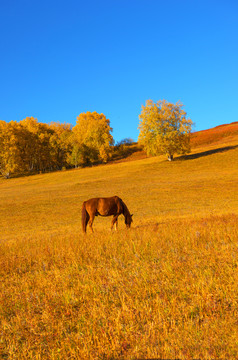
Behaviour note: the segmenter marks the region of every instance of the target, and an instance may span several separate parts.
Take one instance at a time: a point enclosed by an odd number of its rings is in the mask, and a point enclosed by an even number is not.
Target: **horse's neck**
[[[123,214],[126,219],[127,215],[128,217],[129,211],[125,203],[121,200],[122,205],[123,209]]]

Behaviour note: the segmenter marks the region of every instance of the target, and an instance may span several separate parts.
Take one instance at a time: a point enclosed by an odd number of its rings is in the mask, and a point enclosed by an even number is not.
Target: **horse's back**
[[[84,202],[87,210],[90,213],[94,213],[95,215],[99,215],[106,216],[113,215],[116,213],[121,212],[122,209],[121,200],[118,196],[111,196],[113,197],[96,198],[92,198]]]
[[[103,216],[107,216],[114,215],[117,213],[118,213],[119,205],[119,201],[117,196],[113,196],[113,197],[104,198],[100,198],[98,202],[98,207],[97,209],[99,214]]]
[[[94,198],[89,199],[83,203],[87,204],[92,205],[92,204],[105,203],[115,203],[123,201],[116,195],[111,197]]]

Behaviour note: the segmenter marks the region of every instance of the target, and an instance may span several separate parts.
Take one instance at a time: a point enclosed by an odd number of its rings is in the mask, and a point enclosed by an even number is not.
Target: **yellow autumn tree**
[[[72,162],[76,167],[76,161],[78,165],[83,164],[94,163],[100,161],[107,162],[110,156],[111,150],[111,145],[113,145],[113,138],[111,134],[112,129],[110,126],[110,122],[104,114],[100,114],[96,112],[87,112],[85,113],[81,113],[77,118],[76,126],[72,128],[73,136],[73,157]]]
[[[49,125],[42,123],[38,122],[36,118],[32,117],[28,117],[20,121],[20,125],[24,128],[27,134],[26,151],[26,160],[28,163],[29,170],[43,171],[50,170],[54,169],[52,156],[52,150],[50,142],[50,137],[54,134],[54,130],[49,127]]]
[[[20,125],[14,121],[7,123],[4,121],[0,121],[0,172],[5,178],[9,178],[13,172],[24,170],[24,164],[22,155],[21,151],[22,139],[22,133]]]
[[[24,130],[26,135],[25,148],[25,162],[27,163],[28,171],[34,171],[38,170],[38,161],[40,156],[40,152],[39,133],[40,135],[39,127],[39,123],[37,119],[33,117],[26,117],[26,118],[20,121],[20,124]]]
[[[70,154],[71,154],[72,148],[69,140],[71,136],[72,131],[71,130],[71,125],[66,123],[62,124],[61,124],[57,122],[52,122],[50,125],[50,129],[54,131],[53,132],[50,137],[51,154],[53,167],[57,169],[60,169],[68,167],[68,163],[67,160]]]
[[[186,154],[190,152],[190,136],[192,124],[192,120],[186,117],[187,113],[182,108],[183,104],[179,102],[175,104],[170,103],[165,100],[161,100],[155,103],[151,100],[147,100],[145,106],[142,105],[142,110],[139,116],[140,120],[139,127],[140,132],[138,142],[143,145],[148,155],[152,155],[153,156],[161,154],[167,154],[169,161],[173,160],[174,154]]]

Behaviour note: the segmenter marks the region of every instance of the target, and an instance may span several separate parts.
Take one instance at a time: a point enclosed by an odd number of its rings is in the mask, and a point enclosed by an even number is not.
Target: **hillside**
[[[238,145],[238,122],[233,122],[235,123],[221,125],[207,130],[198,131],[191,134],[191,147],[192,151],[191,154],[198,152],[199,148],[203,147],[205,151],[211,149],[216,149],[229,146],[234,146]],[[145,152],[135,143],[135,144],[128,146],[127,155],[117,161],[132,161],[140,159],[143,159],[147,157]]]
[[[238,358],[237,336],[238,299],[237,280],[238,254],[237,250],[238,228],[238,151],[236,134],[232,134],[210,143],[205,139],[188,157],[176,158],[174,162],[169,162],[162,156],[147,158],[140,157],[138,151],[135,160],[85,168],[4,180],[0,179],[0,338],[0,359],[119,359],[174,358],[188,359],[199,358]],[[110,232],[110,218],[96,217],[94,224],[94,233],[83,234],[81,228],[81,204],[89,197],[119,195],[126,203],[134,219],[132,229],[126,231],[123,215],[119,219],[119,232]],[[201,132],[198,139],[204,138],[208,132]]]
[[[234,142],[238,144],[238,122],[234,122],[234,123],[222,125],[206,130],[195,132],[192,134],[191,141],[192,148],[195,148],[201,146],[213,144],[220,145],[218,144],[229,143],[234,143]]]
[[[82,169],[51,173],[1,181],[0,205],[2,234],[10,236],[15,229],[16,234],[22,231],[28,233],[37,228],[42,229],[49,228],[50,230],[55,228],[55,223],[64,224],[71,226],[80,227],[80,209],[82,201],[89,197],[106,196],[117,194],[129,200],[129,207],[133,207],[136,212],[136,217],[140,222],[142,217],[144,222],[148,218],[160,219],[163,213],[173,216],[190,214],[190,209],[193,209],[193,215],[201,212],[226,211],[222,201],[219,206],[212,206],[213,202],[217,204],[217,197],[222,188],[222,199],[227,192],[224,202],[230,211],[235,211],[236,207],[234,203],[235,198],[232,192],[237,185],[234,181],[237,168],[237,156],[238,148],[234,145],[227,147],[227,143],[223,142],[217,147],[207,145],[187,156],[180,158],[184,161],[175,161],[171,164],[162,156],[148,158],[140,157],[136,151],[137,160],[117,163]],[[188,204],[184,203],[186,197]],[[146,206],[142,205],[145,200]],[[100,217],[97,222],[101,223]],[[200,189],[201,193],[196,190]]]

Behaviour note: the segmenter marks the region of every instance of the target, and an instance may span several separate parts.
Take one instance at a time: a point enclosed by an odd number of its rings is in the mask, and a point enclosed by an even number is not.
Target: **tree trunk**
[[[5,172],[1,170],[2,171],[0,171],[2,175],[5,179],[9,179],[10,177],[10,172]]]
[[[173,161],[173,155],[171,154],[168,155],[168,160],[171,161]]]

